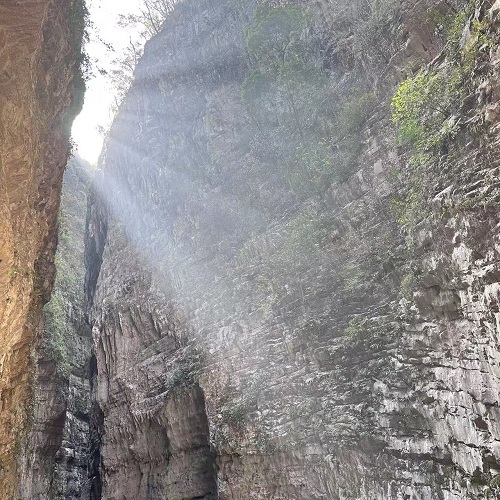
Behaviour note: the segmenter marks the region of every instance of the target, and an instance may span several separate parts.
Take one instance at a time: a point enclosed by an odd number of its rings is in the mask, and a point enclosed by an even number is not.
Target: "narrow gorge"
[[[81,105],[85,57],[81,49],[86,13],[80,2],[7,0],[0,5],[0,142],[1,182],[0,284],[3,288],[0,397],[0,500],[468,500],[500,498],[500,0],[184,0],[162,3],[167,11],[134,70],[132,83],[117,111],[96,168],[77,155],[68,160],[70,123]]]

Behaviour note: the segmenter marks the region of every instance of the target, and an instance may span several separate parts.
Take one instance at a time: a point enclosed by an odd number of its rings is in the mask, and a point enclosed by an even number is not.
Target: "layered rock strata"
[[[498,218],[496,117],[498,80],[497,31],[492,3],[478,2],[457,25],[465,38],[478,25],[488,39],[478,48],[470,82],[472,92],[462,103],[463,118],[435,161],[416,221],[410,228],[399,220],[397,205],[415,191],[407,152],[398,148],[388,103],[403,76],[427,65],[437,74],[446,63],[438,24],[432,22],[430,12],[453,20],[467,2],[378,3],[389,17],[377,17],[356,3],[320,1],[302,17],[302,7],[257,10],[254,2],[183,1],[175,9],[158,35],[148,43],[134,81],[112,128],[89,213],[86,248],[88,313],[92,326],[94,346],[95,498],[348,499],[474,499],[497,495],[500,452],[498,445]],[[285,31],[297,28],[278,64],[259,44],[272,24]],[[317,96],[311,89],[329,89],[321,99],[322,112],[305,113]],[[295,50],[294,73],[288,73],[286,50]],[[299,27],[304,18],[313,19],[308,31]],[[418,278],[410,283],[408,269]]]

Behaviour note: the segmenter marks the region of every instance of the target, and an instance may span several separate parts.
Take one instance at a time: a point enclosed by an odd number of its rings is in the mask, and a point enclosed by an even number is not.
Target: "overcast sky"
[[[110,108],[113,101],[113,91],[106,77],[99,73],[98,68],[109,70],[112,60],[118,57],[122,48],[128,44],[130,36],[129,30],[121,28],[117,24],[119,14],[125,14],[137,11],[142,0],[87,0],[93,27],[91,31],[91,40],[86,49],[93,63],[93,76],[87,83],[87,88],[83,110],[73,124],[72,135],[80,155],[91,163],[96,164],[102,147],[103,139],[98,130],[98,125],[108,129],[111,120]],[[115,53],[108,50],[103,41],[112,45]]]

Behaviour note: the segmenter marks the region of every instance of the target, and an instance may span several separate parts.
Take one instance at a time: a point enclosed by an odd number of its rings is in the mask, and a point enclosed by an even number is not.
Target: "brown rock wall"
[[[54,276],[53,259],[56,238],[55,232],[63,170],[68,156],[69,125],[78,105],[75,99],[74,82],[76,71],[76,48],[72,45],[68,25],[70,3],[41,0],[22,2],[8,0],[0,5],[0,209],[0,286],[3,294],[0,303],[0,360],[0,456],[2,467],[0,474],[0,490],[6,499],[14,496],[19,479],[16,458],[21,450],[22,434],[28,422],[30,401],[32,397],[30,386],[34,372],[33,349],[35,340],[40,328],[41,304],[49,296]]]

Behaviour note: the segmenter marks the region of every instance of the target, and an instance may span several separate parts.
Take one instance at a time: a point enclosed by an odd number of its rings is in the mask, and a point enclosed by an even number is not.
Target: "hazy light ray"
[[[111,218],[120,224],[134,250],[148,266],[148,270],[156,274],[156,284],[160,286],[163,294],[171,299],[179,299],[178,290],[171,285],[178,270],[183,270],[185,265],[196,255],[187,253],[176,244],[173,232],[173,223],[177,215],[175,212],[170,212],[156,202],[151,210],[136,197],[136,193],[126,176],[126,171],[141,171],[141,164],[145,161],[152,161],[139,153],[124,140],[113,135],[113,131],[108,148],[109,160],[101,157],[101,162],[107,163],[96,179],[94,187]],[[218,203],[230,198],[220,193],[216,194],[206,190],[206,184],[189,172],[180,172],[167,167],[164,174],[178,180],[170,181],[173,189],[182,184],[189,191],[201,199],[213,199]],[[188,295],[193,299],[201,298],[204,289],[186,289],[186,283],[178,282],[183,295]],[[238,198],[242,213],[253,219],[255,208],[242,206],[243,199]],[[199,279],[200,287],[207,276],[200,274]],[[120,168],[120,161],[127,162],[128,166]],[[161,214],[161,223],[157,224]],[[154,171],[157,165],[152,165]]]

